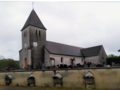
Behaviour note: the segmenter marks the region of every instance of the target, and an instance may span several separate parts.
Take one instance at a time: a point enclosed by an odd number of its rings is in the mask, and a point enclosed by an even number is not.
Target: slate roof
[[[73,46],[62,44],[54,42],[48,41],[46,41],[46,43],[45,47],[50,54],[64,55],[73,56],[77,56],[81,57],[82,56],[86,57],[97,56],[99,55],[102,45],[88,48],[84,48]]]
[[[100,46],[89,47],[91,48],[85,48],[81,50],[82,54],[86,57],[95,56],[99,55],[102,45],[98,45]]]
[[[54,54],[63,55],[76,56],[81,56],[80,50],[83,48],[80,47],[72,46],[58,43],[49,41],[46,41],[46,43],[45,47],[49,53]]]
[[[29,25],[30,25],[41,28],[42,29],[46,30],[46,29],[39,18],[34,10],[35,9],[33,9],[30,14],[27,20],[22,29],[22,30],[28,26]]]

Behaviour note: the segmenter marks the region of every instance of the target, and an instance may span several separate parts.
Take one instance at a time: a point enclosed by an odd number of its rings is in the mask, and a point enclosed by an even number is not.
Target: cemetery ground
[[[89,89],[77,87],[70,88],[66,87],[39,87],[29,86],[31,87],[25,86],[0,86],[0,90],[120,90],[120,89],[97,89],[93,88],[95,89],[89,88]]]

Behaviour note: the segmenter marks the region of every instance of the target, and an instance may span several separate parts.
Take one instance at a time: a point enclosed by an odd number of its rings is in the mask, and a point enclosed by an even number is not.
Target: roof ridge
[[[94,46],[85,48],[83,49],[95,48],[95,47],[104,46],[102,45],[97,45],[99,46]]]
[[[47,41],[50,42],[63,45],[75,47],[79,48],[83,48],[81,47],[76,46],[65,44],[52,41]]]

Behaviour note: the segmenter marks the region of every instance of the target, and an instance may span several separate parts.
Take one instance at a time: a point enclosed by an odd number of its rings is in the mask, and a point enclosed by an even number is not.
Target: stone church
[[[21,30],[22,38],[22,48],[19,52],[20,68],[26,68],[24,67],[31,68],[35,67],[39,68],[43,68],[43,66],[50,66],[64,64],[69,65],[73,65],[79,64],[83,65],[85,61],[86,62],[90,62],[96,64],[106,63],[106,58],[107,56],[105,51],[102,45],[86,48],[84,48],[68,45],[63,44],[55,42],[49,41],[46,40],[46,32],[47,30],[39,18],[34,9],[33,9],[30,14],[26,22]]]

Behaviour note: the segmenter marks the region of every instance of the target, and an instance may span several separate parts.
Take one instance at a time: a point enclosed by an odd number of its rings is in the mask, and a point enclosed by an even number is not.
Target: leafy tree
[[[19,61],[16,61],[12,59],[6,59],[2,56],[0,54],[0,69],[7,68],[5,67],[12,68],[19,68]]]
[[[14,68],[18,65],[17,64],[14,60],[10,60],[9,58],[8,63],[8,67],[12,68],[13,66]]]
[[[108,58],[120,58],[120,56],[117,56],[113,54],[111,54],[106,57]]]

